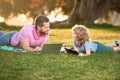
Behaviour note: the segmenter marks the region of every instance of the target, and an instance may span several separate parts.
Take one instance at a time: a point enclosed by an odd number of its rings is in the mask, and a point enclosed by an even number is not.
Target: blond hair
[[[88,30],[84,25],[76,25],[72,27],[72,32],[75,32],[73,33],[77,35],[76,38],[78,42],[82,45],[85,41],[89,41],[89,37]]]

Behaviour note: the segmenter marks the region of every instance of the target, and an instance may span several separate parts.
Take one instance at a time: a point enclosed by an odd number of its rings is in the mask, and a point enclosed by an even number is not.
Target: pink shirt
[[[50,31],[48,35],[43,35],[39,37],[36,32],[35,25],[28,25],[26,26],[25,26],[18,32],[14,34],[11,38],[11,45],[14,46],[20,46],[19,41],[20,41],[20,37],[21,38],[28,40],[29,40],[29,45],[32,47],[40,46],[41,44],[44,40],[48,40],[50,33]]]

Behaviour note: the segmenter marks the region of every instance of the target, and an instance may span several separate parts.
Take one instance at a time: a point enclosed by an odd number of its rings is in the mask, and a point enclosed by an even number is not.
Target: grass
[[[31,53],[33,52],[18,53],[6,51],[0,51],[0,80],[119,80],[120,78],[120,54],[119,54],[116,52],[105,52],[107,53],[94,54],[90,56],[84,57],[80,57],[75,55],[69,54],[60,53],[56,54],[42,54],[38,55]],[[102,41],[100,42],[107,43],[114,42],[114,40],[119,39],[120,39],[120,27],[116,27],[103,25],[88,25],[89,30],[90,28],[91,35],[90,33],[92,40]],[[57,43],[59,42],[63,43],[63,46],[72,46],[71,32],[70,28],[53,28],[52,30],[51,28],[51,33],[49,41],[49,43]],[[21,28],[17,29],[14,25],[13,27],[9,27],[7,28],[3,27],[2,31],[6,32],[14,30],[18,30]],[[15,28],[15,29],[13,28],[14,26]]]

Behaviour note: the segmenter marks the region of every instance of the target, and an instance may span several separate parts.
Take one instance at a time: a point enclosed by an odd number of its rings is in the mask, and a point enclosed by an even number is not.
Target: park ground
[[[69,54],[60,53],[56,54],[43,54],[37,55],[32,52],[27,52],[21,53],[6,51],[0,50],[0,80],[120,80],[120,53],[118,52],[107,52],[95,54],[93,54],[90,56],[84,57],[80,57],[75,55]],[[105,44],[109,43],[113,43],[116,40],[120,40],[120,28],[119,26],[103,25],[98,25],[93,24],[89,25],[85,25],[88,27],[92,41],[99,41]],[[51,29],[51,33],[50,38],[48,43],[59,43],[57,42],[63,43],[63,46],[74,46],[72,45],[71,32],[71,27],[74,25],[65,25],[53,26],[52,24]],[[2,31],[6,33],[10,31],[19,31],[21,27],[19,26],[8,26],[4,24],[1,24],[0,31]]]

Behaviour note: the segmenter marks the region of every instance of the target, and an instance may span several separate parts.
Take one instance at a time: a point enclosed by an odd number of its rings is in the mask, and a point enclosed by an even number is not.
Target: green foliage
[[[20,30],[22,28],[19,26],[8,26],[6,23],[2,22],[0,24],[0,31],[12,31],[10,30],[15,31]]]
[[[6,51],[0,51],[0,80],[119,80],[120,78],[120,54],[119,54],[116,52],[109,52],[103,53],[93,54],[90,56],[84,57],[80,57],[75,55],[69,54],[60,53],[56,54],[43,54],[37,55],[32,52],[19,53]],[[104,43],[107,43],[114,42],[114,40],[118,39],[120,35],[120,27],[116,27],[104,25],[95,25],[89,24],[91,25],[87,25],[90,30],[92,39],[94,40],[98,40]],[[51,33],[49,41],[49,43],[60,42],[64,43],[64,45],[68,46],[72,46],[71,32],[70,28],[66,28],[68,29],[63,28],[61,29],[62,25],[61,27],[53,29],[51,29]],[[6,28],[6,30],[12,31],[11,27],[10,29]],[[68,25],[64,25],[62,26],[66,26]]]
[[[19,14],[24,14],[29,17],[30,16],[34,18],[38,15],[41,14],[45,14],[44,11],[47,11],[49,13],[57,7],[59,7],[63,8],[63,11],[68,14],[72,9],[74,1],[74,0],[71,1],[67,0],[59,0],[59,2],[58,2],[55,0],[1,0],[0,3],[0,16],[7,18],[11,15],[13,16],[17,16]]]
[[[64,13],[69,15],[72,10],[75,3],[74,4],[74,0],[69,1],[71,0],[63,0],[67,3],[66,4],[65,6],[62,6],[62,11],[63,9]]]

